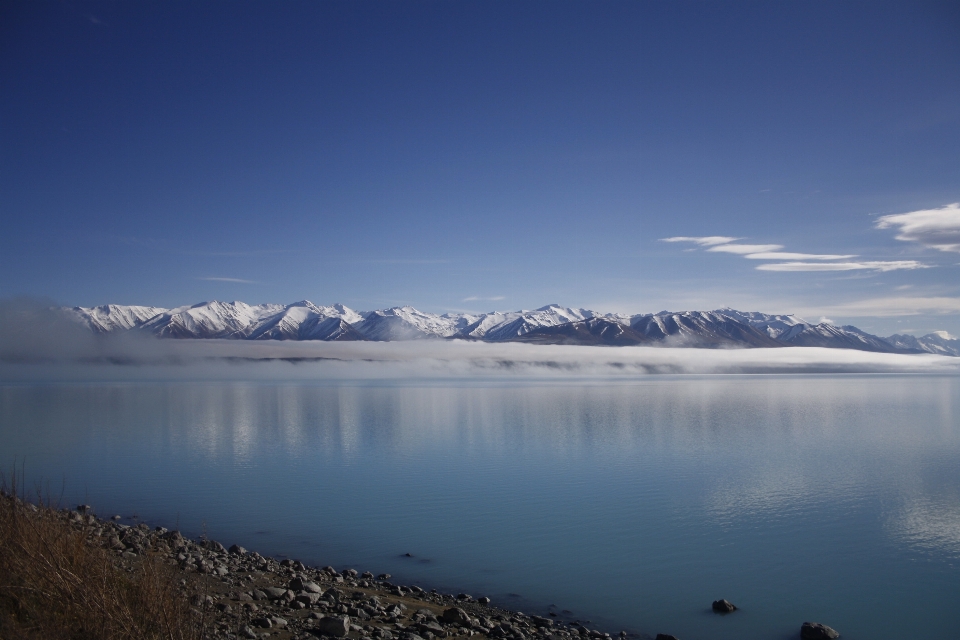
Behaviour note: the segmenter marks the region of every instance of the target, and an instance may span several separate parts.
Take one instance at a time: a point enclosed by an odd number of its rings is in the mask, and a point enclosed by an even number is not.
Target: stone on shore
[[[737,607],[727,600],[726,599],[723,599],[712,602],[712,611],[719,613],[729,613],[737,610]]]
[[[286,594],[287,590],[282,588],[276,587],[266,587],[262,589],[262,590],[269,599],[273,600],[278,599],[282,597]]]
[[[289,584],[290,589],[295,592],[303,591],[315,594],[322,594],[323,590],[320,586],[313,582],[298,577],[293,579]]]
[[[345,637],[351,631],[350,618],[347,616],[327,616],[319,620],[316,626],[316,631],[323,635],[338,637]]]
[[[470,620],[468,614],[462,609],[458,607],[452,607],[445,610],[442,615],[442,619],[445,623],[452,624],[469,624]]]
[[[804,622],[801,627],[801,638],[804,640],[833,640],[840,637],[839,633],[830,627],[820,623],[808,622]]]
[[[228,550],[229,553],[235,555],[244,556],[248,553],[246,549],[234,543]]]

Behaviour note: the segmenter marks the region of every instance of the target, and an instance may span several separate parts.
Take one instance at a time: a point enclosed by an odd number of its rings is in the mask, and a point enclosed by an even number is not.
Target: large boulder
[[[450,624],[458,624],[465,625],[470,623],[470,619],[467,613],[462,609],[458,607],[452,607],[445,610],[442,615],[443,622]]]
[[[318,620],[315,631],[323,635],[335,637],[346,637],[350,630],[350,618],[347,616],[327,616]]]
[[[289,589],[295,592],[303,591],[315,594],[322,594],[323,590],[320,586],[313,582],[298,577],[293,579],[289,584]]]
[[[287,593],[287,589],[276,587],[267,587],[262,589],[262,590],[266,595],[268,599],[275,600],[281,598]]]
[[[830,627],[820,623],[808,622],[804,622],[801,627],[801,638],[804,640],[833,640],[840,637],[839,633]]]

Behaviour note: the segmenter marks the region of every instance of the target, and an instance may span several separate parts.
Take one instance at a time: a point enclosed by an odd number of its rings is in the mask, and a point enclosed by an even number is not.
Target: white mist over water
[[[701,349],[654,347],[597,347],[427,340],[404,342],[256,342],[221,340],[165,340],[130,336],[122,338],[93,338],[53,355],[48,351],[34,357],[21,350],[0,360],[0,380],[169,380],[174,379],[265,380],[370,380],[536,378],[632,378],[654,374],[825,373],[917,373],[960,374],[960,358],[925,354],[884,354],[850,350],[804,347],[764,349]]]

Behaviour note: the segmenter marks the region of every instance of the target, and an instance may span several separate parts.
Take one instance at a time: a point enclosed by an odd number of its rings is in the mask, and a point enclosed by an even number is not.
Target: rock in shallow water
[[[667,634],[657,634],[656,639],[657,640],[680,640],[675,636]]]
[[[738,608],[730,602],[725,599],[721,599],[713,602],[712,605],[712,611],[720,613],[729,613],[734,611]]]
[[[833,640],[840,637],[839,633],[830,627],[820,623],[808,622],[804,622],[801,627],[801,638],[804,640]]]

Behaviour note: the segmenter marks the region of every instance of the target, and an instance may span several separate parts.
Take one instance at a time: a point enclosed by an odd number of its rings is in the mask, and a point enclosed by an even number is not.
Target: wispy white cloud
[[[898,270],[908,270],[928,268],[928,265],[912,260],[903,261],[873,261],[851,262],[795,262],[773,263],[758,265],[756,270],[782,272],[828,272],[866,270],[884,272]]]
[[[462,302],[479,301],[497,301],[504,300],[506,296],[494,296],[490,297],[474,296],[463,298]]]
[[[659,241],[672,243],[679,242],[688,242],[697,244],[701,246],[710,246],[726,244],[736,241],[741,238],[720,236],[692,237],[679,236],[675,237],[663,238]]]
[[[821,313],[843,317],[894,317],[924,315],[944,315],[960,313],[960,298],[943,296],[939,297],[932,296],[926,297],[891,296],[865,299],[826,306],[818,306],[814,308],[797,310],[798,314],[811,316]]]
[[[710,236],[708,237],[676,237],[661,239],[670,242],[692,242],[705,247],[707,252],[735,254],[750,260],[785,260],[789,262],[773,262],[756,266],[756,270],[776,272],[823,272],[868,271],[881,272],[927,268],[926,264],[913,260],[889,261],[850,261],[856,254],[817,254],[786,252],[780,251],[784,246],[777,244],[747,244],[728,242],[737,239],[723,236]]]
[[[198,280],[208,281],[227,282],[233,283],[252,284],[257,284],[257,281],[236,278],[222,277],[199,277]]]
[[[766,252],[775,252],[783,247],[783,245],[773,244],[725,244],[710,247],[707,251],[714,252],[718,252],[731,253],[741,255],[756,254]]]
[[[771,251],[767,252],[761,252],[748,254],[743,257],[748,259],[767,260],[847,260],[858,256],[855,254],[842,255],[826,254],[813,254]]]
[[[878,229],[896,228],[898,232],[895,237],[899,240],[918,243],[928,247],[947,252],[960,252],[960,203],[953,203],[937,209],[923,210],[899,214],[881,216],[876,223]]]

